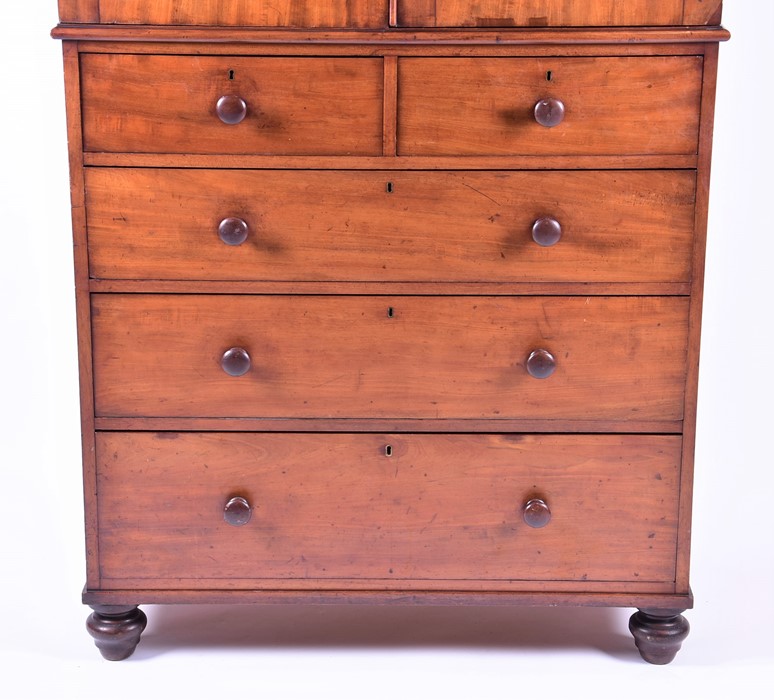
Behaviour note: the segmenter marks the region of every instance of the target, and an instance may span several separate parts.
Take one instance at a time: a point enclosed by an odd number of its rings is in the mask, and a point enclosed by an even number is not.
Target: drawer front
[[[678,25],[682,23],[684,0],[593,0],[507,0],[445,0],[441,3],[434,0],[397,0],[398,26],[479,27],[542,26],[595,26]],[[688,0],[690,4],[703,0]]]
[[[682,419],[688,313],[687,297],[445,297],[110,295],[92,296],[95,399],[98,416],[393,418],[545,418],[619,420],[678,420]],[[555,359],[554,373],[545,378],[534,378],[551,365],[547,352]]]
[[[86,168],[90,273],[94,278],[111,279],[334,281],[565,282],[688,282],[690,275],[696,175],[691,171],[518,172],[434,172],[238,171]],[[558,223],[558,241],[553,243]]]
[[[699,56],[562,58],[402,58],[399,62],[398,148],[401,155],[681,155],[697,153],[702,64]],[[535,106],[545,100],[558,100],[565,106],[564,119],[552,128],[536,122]]]
[[[604,581],[673,582],[681,440],[678,436],[602,436],[295,434],[97,433],[100,569],[104,586],[173,587],[211,587],[282,588],[342,586],[342,579],[373,582],[377,588],[465,589],[472,581],[486,581],[504,589],[517,581],[573,581],[585,586]],[[247,524],[235,527],[224,522],[224,505],[233,497],[246,499],[252,517]],[[550,508],[550,522],[539,529],[528,526],[523,518],[524,504],[537,497]]]
[[[84,54],[81,58],[84,144],[85,151],[152,153],[325,155],[380,155],[382,151],[383,91],[382,59],[366,58],[317,58]]]
[[[310,28],[315,27],[384,27],[387,22],[388,0],[296,0],[232,0],[228,2],[205,2],[197,0],[99,0],[99,20],[104,23],[133,24],[212,25],[227,26],[282,27]]]

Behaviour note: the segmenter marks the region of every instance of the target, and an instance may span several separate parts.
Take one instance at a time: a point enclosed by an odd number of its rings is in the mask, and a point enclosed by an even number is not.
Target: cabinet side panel
[[[91,346],[91,329],[88,271],[88,251],[86,237],[86,221],[82,146],[79,57],[77,43],[63,42],[69,159],[70,165],[72,215],[75,274],[78,353],[80,372],[80,402],[82,433],[83,475],[87,560],[87,586],[92,587],[99,584],[96,498],[96,477],[94,447],[94,415]]]
[[[684,5],[683,24],[688,25],[719,25],[722,17],[722,0],[685,0]]]
[[[99,0],[59,0],[59,16],[61,22],[84,23],[99,22]]]
[[[689,571],[694,449],[695,443],[699,361],[708,207],[717,70],[718,44],[708,44],[705,51],[700,130],[699,161],[697,176],[697,192],[695,222],[695,237],[689,327],[688,359],[684,414],[683,464],[681,478],[679,533],[677,554],[678,562],[676,581],[677,591],[687,591],[689,584]]]

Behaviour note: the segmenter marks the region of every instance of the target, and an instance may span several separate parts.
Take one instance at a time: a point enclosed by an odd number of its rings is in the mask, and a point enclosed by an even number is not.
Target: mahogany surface
[[[325,603],[636,606],[629,628],[645,661],[671,662],[688,632],[691,512],[702,294],[718,43],[730,37],[720,25],[721,0],[475,0],[360,0],[323,3],[256,0],[59,0],[67,101],[79,349],[87,559],[85,603],[95,608],[87,626],[106,659],[131,656],[145,626],[143,603]]]

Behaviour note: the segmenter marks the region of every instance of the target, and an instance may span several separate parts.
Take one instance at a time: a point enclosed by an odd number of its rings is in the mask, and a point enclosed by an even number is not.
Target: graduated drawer
[[[536,58],[403,58],[399,59],[398,150],[401,155],[676,155],[697,153],[702,71],[701,56],[669,56],[657,57]],[[559,117],[555,106],[549,114],[538,106],[546,100],[559,100],[565,108],[564,118],[557,126],[544,126],[537,122],[536,107],[542,119]]]
[[[82,54],[81,69],[84,149],[88,151],[151,153],[329,155],[380,155],[382,151],[383,87],[382,60],[373,58],[193,56],[100,54]]]
[[[686,297],[459,297],[275,296],[97,294],[92,297],[95,402],[97,416],[363,418],[505,418],[612,420],[678,420],[682,419],[689,303]]]
[[[86,168],[90,276],[107,279],[334,281],[591,282],[687,282],[690,277],[695,194],[694,171],[424,172],[279,171]],[[547,238],[558,230],[559,239]]]
[[[497,435],[153,433],[97,433],[96,442],[100,569],[103,586],[152,588],[177,587],[185,579],[185,588],[272,588],[337,587],[345,579],[386,588],[468,589],[473,581],[498,582],[504,590],[523,581],[575,582],[592,590],[595,582],[629,581],[640,585],[673,581],[681,439],[676,436],[534,435]]]

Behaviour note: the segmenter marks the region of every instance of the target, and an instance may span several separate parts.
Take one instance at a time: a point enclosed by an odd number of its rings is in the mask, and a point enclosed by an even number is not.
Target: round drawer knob
[[[226,351],[221,358],[221,366],[224,372],[235,377],[241,376],[247,373],[251,367],[251,359],[248,353],[245,349],[238,347],[234,347]]]
[[[235,217],[227,217],[221,221],[218,227],[218,234],[223,243],[232,246],[237,246],[242,244],[247,238],[249,231],[248,224],[242,219]]]
[[[563,121],[565,114],[565,107],[562,101],[554,98],[547,98],[539,101],[535,106],[534,111],[535,120],[542,126],[550,128],[558,125]]]
[[[216,106],[216,111],[217,115],[223,123],[231,125],[237,124],[243,121],[247,114],[247,106],[245,101],[240,97],[236,95],[224,95],[218,99]]]
[[[237,527],[245,525],[250,521],[252,514],[252,510],[248,501],[242,497],[233,497],[225,504],[224,511],[224,521],[230,525]]]
[[[532,498],[524,505],[523,514],[524,521],[529,527],[536,528],[541,528],[547,525],[551,519],[551,512],[547,503],[543,500],[539,498]]]
[[[534,241],[539,245],[545,247],[549,247],[554,245],[561,239],[562,233],[562,228],[560,223],[553,217],[540,217],[534,223],[532,229],[532,236]]]
[[[534,378],[539,379],[544,379],[550,377],[554,372],[556,368],[556,361],[554,356],[548,351],[544,349],[536,349],[530,353],[527,359],[526,365],[528,373]]]

